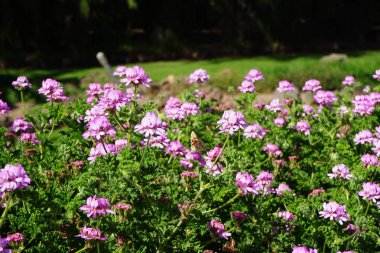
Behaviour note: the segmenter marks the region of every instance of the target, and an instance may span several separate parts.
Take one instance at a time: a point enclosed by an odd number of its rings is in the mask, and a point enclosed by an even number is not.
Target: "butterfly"
[[[198,137],[194,131],[192,131],[191,134],[191,139],[190,137],[191,143],[191,151],[195,152],[199,152],[204,150],[204,144]]]

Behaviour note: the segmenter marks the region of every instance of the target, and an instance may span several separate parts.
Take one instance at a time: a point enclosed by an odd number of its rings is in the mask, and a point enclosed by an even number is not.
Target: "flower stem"
[[[209,212],[214,212],[232,203],[233,203],[234,200],[240,196],[240,195],[239,191],[236,195],[226,202],[218,207],[215,208],[207,211],[202,212],[202,214],[211,213]]]
[[[213,163],[211,167],[209,168],[214,168],[214,167],[218,161],[220,157],[226,146],[226,144],[227,144],[230,137],[230,135],[228,135],[223,145],[221,150],[216,158]]]
[[[0,227],[1,229],[4,224],[6,220],[7,215],[10,207],[11,207],[12,203],[11,200],[11,196],[10,194],[7,204],[6,202],[6,206],[3,212],[1,217],[0,218]]]
[[[22,107],[22,112],[25,113],[24,98],[23,94],[23,90],[21,88],[20,92]]]
[[[145,148],[143,152],[142,159],[141,157],[140,164],[140,169],[142,165],[145,158],[145,157],[147,150],[148,148],[149,150],[149,147],[151,135],[149,135],[148,138]]]
[[[81,249],[75,252],[75,253],[79,253],[84,252],[87,248],[87,246],[86,246]]]
[[[115,119],[120,126],[124,129],[124,131],[128,133],[128,130],[124,127],[120,121],[120,120],[116,112],[115,111],[114,117],[115,115]]]

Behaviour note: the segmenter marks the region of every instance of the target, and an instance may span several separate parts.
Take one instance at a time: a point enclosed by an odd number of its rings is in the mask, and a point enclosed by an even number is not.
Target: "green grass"
[[[355,75],[362,83],[371,85],[375,83],[371,78],[372,73],[380,67],[380,51],[367,51],[365,52],[359,52],[349,53],[349,59],[345,62],[321,63],[319,60],[322,55],[308,55],[289,57],[271,57],[263,56],[244,58],[235,58],[195,61],[176,61],[141,63],[136,63],[144,68],[154,81],[155,83],[159,83],[169,75],[173,75],[178,79],[181,77],[186,77],[193,71],[198,68],[203,68],[207,70],[211,77],[210,85],[215,85],[219,87],[238,86],[244,77],[251,68],[256,68],[264,72],[265,80],[256,84],[258,91],[269,91],[274,89],[277,85],[279,80],[287,79],[301,88],[306,80],[314,78],[320,80],[324,89],[334,89],[339,87],[341,82],[345,75]],[[109,81],[101,67],[96,68],[76,69],[44,70],[10,69],[0,70],[0,80],[2,87],[10,87],[11,80],[15,80],[18,75],[27,75],[34,85],[34,95],[37,95],[36,90],[43,79],[50,77],[58,80],[65,84],[65,89],[70,94],[74,94],[78,92],[78,88],[86,86],[88,82],[98,81],[102,82]],[[8,93],[13,93],[12,97],[16,96],[13,91],[7,90]],[[102,74],[91,74],[97,72]],[[128,64],[129,67],[135,64]]]

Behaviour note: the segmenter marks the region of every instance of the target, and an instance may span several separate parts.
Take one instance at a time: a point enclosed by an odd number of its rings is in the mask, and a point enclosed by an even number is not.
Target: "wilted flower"
[[[68,99],[64,94],[63,88],[62,88],[60,83],[53,79],[50,79],[50,78],[43,81],[42,82],[42,87],[38,90],[39,94],[41,94],[45,95],[48,102],[63,101],[69,100]]]
[[[128,210],[132,209],[132,206],[129,204],[121,202],[118,202],[118,203],[114,205],[114,208],[118,210]]]
[[[19,76],[16,81],[13,81],[12,84],[14,87],[20,89],[28,87],[29,88],[33,85],[31,84],[26,76]]]
[[[320,81],[313,79],[306,81],[304,87],[303,86],[302,91],[308,91],[315,92],[321,89],[322,88],[320,84]]]
[[[92,228],[84,226],[80,231],[80,234],[76,236],[79,237],[83,238],[81,239],[90,240],[98,240],[102,241],[107,240],[108,237],[107,236],[103,236],[100,230],[95,228]]]
[[[151,78],[147,75],[143,68],[139,66],[134,66],[131,68],[118,68],[115,74],[121,77],[120,82],[125,84],[127,86],[132,83],[134,85],[139,85],[139,84],[143,85],[147,87],[150,87]]]
[[[269,105],[265,105],[265,108],[273,112],[277,112],[282,110],[283,109],[283,105],[280,103],[279,99],[273,99],[270,103]]]
[[[279,87],[276,89],[277,91],[282,93],[291,91],[295,91],[295,89],[294,84],[293,84],[290,82],[286,80],[283,80],[279,82]]]
[[[296,130],[302,133],[307,136],[308,135],[310,135],[310,126],[306,121],[302,120],[300,120],[300,122],[299,120],[294,128]]]
[[[191,73],[189,77],[189,82],[190,84],[195,83],[202,84],[210,79],[210,77],[207,73],[206,70],[202,69],[198,69]]]
[[[12,191],[16,189],[25,188],[29,185],[31,181],[24,169],[22,165],[19,164],[17,165],[6,164],[4,168],[5,169],[0,169],[0,191],[3,192],[8,192]]]
[[[135,127],[135,132],[138,132],[146,137],[154,135],[161,135],[165,133],[165,125],[158,117],[157,113],[153,112],[147,112],[146,117],[142,118],[141,123],[138,123]]]
[[[271,156],[282,156],[282,152],[277,145],[270,143],[268,143],[263,149],[263,151],[267,153]]]
[[[375,72],[374,76],[373,74],[372,77],[375,79],[380,80],[380,69],[377,69]]]
[[[256,89],[254,83],[252,81],[244,80],[243,81],[239,87],[238,86],[239,91],[243,92],[244,93],[248,93],[246,92],[253,93],[257,90]]]
[[[256,81],[263,80],[264,80],[264,76],[263,76],[262,72],[258,71],[260,70],[254,69],[250,69],[248,73],[245,77],[245,80],[250,81],[253,83]]]
[[[236,184],[243,193],[245,195],[249,192],[253,193],[254,194],[258,194],[258,193],[255,187],[255,184],[253,176],[252,176],[248,173],[244,173],[238,172],[236,176],[235,182]]]
[[[239,211],[235,211],[231,213],[232,215],[235,220],[240,220],[238,221],[244,220],[247,216],[247,214],[243,212]]]
[[[364,130],[356,134],[354,140],[355,144],[359,144],[372,143],[373,139],[374,141],[372,134],[370,130]]]
[[[323,211],[319,211],[320,217],[327,218],[328,218],[331,220],[336,220],[341,225],[345,222],[349,220],[349,216],[346,212],[346,209],[344,205],[340,205],[336,202],[331,202],[327,203],[323,203]]]
[[[348,114],[349,111],[347,107],[345,106],[341,106],[340,108],[339,106],[338,113],[342,115]]]
[[[361,158],[361,160],[364,166],[367,168],[371,166],[377,166],[379,165],[379,161],[377,156],[369,154],[364,154]]]
[[[358,194],[360,196],[365,200],[373,201],[373,203],[380,205],[380,189],[379,184],[371,182],[365,182],[362,184],[363,190],[359,191]]]
[[[226,133],[231,135],[235,132],[246,127],[247,123],[244,118],[243,114],[240,111],[236,112],[232,110],[228,110],[223,113],[223,114],[222,118],[217,122],[217,124],[220,129],[220,133]]]
[[[318,90],[314,96],[314,99],[317,104],[320,105],[328,106],[328,107],[332,106],[333,103],[338,101],[338,100],[333,92],[329,91],[327,91],[319,90],[319,92]]]
[[[231,233],[225,232],[225,225],[222,223],[216,220],[211,220],[208,225],[209,226],[209,230],[213,232],[219,237],[223,239],[228,240],[228,236],[229,238],[231,235]]]
[[[345,86],[349,86],[353,84],[353,82],[354,84],[356,80],[355,80],[354,76],[353,76],[347,75],[349,76],[345,76],[345,78],[342,82],[343,85]]]
[[[0,115],[3,115],[9,112],[10,110],[10,109],[7,103],[0,99]]]
[[[267,130],[261,127],[260,125],[256,124],[250,124],[252,125],[248,125],[244,130],[244,136],[247,138],[253,138],[262,139],[265,137]]]
[[[319,195],[325,193],[325,190],[323,189],[315,189],[309,194],[310,196]]]
[[[200,90],[196,89],[194,91],[194,97],[197,98],[204,98],[206,97],[206,93]]]
[[[194,178],[198,177],[198,174],[195,172],[187,171],[185,171],[180,174],[181,177],[186,179],[189,178]]]
[[[87,198],[86,205],[84,205],[79,209],[86,212],[87,213],[87,217],[91,217],[95,218],[99,215],[114,214],[114,213],[110,208],[110,203],[108,199],[101,198],[96,196],[92,197],[91,196]]]
[[[354,176],[350,173],[350,172],[348,167],[346,165],[342,164],[338,164],[332,168],[332,172],[334,173],[329,173],[328,176],[330,178],[340,178],[348,180]]]

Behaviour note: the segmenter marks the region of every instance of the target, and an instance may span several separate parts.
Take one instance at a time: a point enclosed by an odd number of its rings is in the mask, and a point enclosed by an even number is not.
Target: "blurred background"
[[[259,68],[267,78],[257,87],[259,91],[272,91],[280,79],[288,79],[300,87],[310,78],[320,79],[325,89],[338,88],[345,75],[354,75],[371,86],[371,75],[380,65],[380,1],[376,0],[235,0],[87,0],[0,0],[0,89],[8,102],[14,105],[19,100],[17,92],[12,89],[11,82],[21,75],[26,75],[34,85],[33,91],[26,97],[30,100],[38,100],[37,90],[42,80],[51,77],[63,83],[69,95],[75,96],[90,82],[110,81],[94,56],[100,51],[105,53],[112,66],[141,64],[157,85],[165,83],[178,83],[196,68],[204,68],[212,75],[210,85],[224,89],[238,86],[250,68]]]

